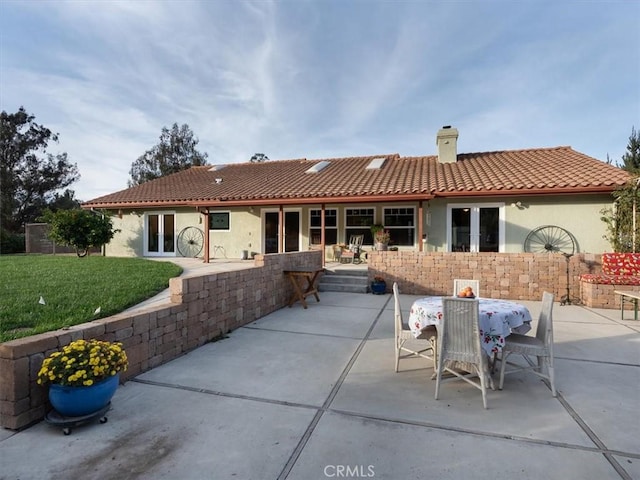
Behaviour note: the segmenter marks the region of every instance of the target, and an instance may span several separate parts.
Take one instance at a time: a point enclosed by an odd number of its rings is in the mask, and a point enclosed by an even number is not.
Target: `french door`
[[[284,216],[284,252],[300,251],[300,212],[296,210],[288,210],[283,212]],[[266,211],[264,214],[264,226],[263,230],[264,234],[264,251],[266,254],[271,253],[278,253],[280,228],[278,211]]]
[[[447,224],[447,241],[449,251],[484,252],[499,252],[504,251],[504,220],[503,216],[504,204],[457,205],[448,206]]]
[[[155,212],[145,214],[145,237],[144,254],[150,256],[175,256],[176,246],[175,221],[175,214],[172,212]]]

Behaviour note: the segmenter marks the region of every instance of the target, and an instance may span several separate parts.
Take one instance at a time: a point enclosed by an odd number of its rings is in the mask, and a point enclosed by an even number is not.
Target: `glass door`
[[[284,211],[284,243],[283,247],[285,252],[300,251],[300,211]],[[279,211],[268,211],[264,213],[264,251],[266,254],[271,253],[278,253],[279,244],[278,244],[280,228],[279,221]]]
[[[264,254],[274,253],[278,253],[279,222],[279,212],[266,212],[264,219]]]
[[[498,252],[503,251],[504,237],[504,222],[502,217],[503,205],[463,205],[449,206],[448,222],[449,226],[447,234],[449,251],[456,252]]]
[[[154,256],[175,256],[175,215],[172,213],[150,213],[146,215],[145,228],[145,247],[144,251],[145,255]]]
[[[284,248],[285,252],[294,252],[300,250],[300,212],[296,211],[284,211],[284,221],[285,243]]]

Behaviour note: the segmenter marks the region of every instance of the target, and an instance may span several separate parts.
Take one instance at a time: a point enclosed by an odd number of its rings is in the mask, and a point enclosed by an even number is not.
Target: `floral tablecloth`
[[[491,357],[494,353],[501,352],[504,346],[506,337],[513,332],[523,334],[531,330],[531,314],[525,306],[514,302],[504,300],[484,298],[479,298],[479,326],[483,350]],[[438,325],[442,317],[442,297],[427,297],[416,300],[411,307],[409,319],[409,325],[413,333],[417,337],[422,329],[430,325]]]

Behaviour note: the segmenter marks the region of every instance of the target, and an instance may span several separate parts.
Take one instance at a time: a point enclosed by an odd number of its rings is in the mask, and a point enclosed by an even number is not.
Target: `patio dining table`
[[[479,304],[479,326],[482,348],[490,358],[501,351],[505,343],[505,338],[513,332],[523,334],[531,330],[532,317],[526,306],[511,301],[488,298],[478,298]],[[443,316],[442,297],[427,297],[416,300],[411,307],[409,318],[409,327],[416,337],[420,334],[421,330],[431,325],[438,325]]]

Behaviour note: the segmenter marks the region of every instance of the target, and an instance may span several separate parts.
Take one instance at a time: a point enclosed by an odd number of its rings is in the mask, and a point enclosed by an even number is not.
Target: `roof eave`
[[[552,195],[585,194],[612,194],[620,185],[614,185],[612,186],[582,187],[578,188],[573,187],[561,188],[516,189],[503,189],[481,190],[471,191],[467,190],[461,191],[434,191],[433,196],[438,198],[455,197],[502,196],[527,195]]]
[[[432,199],[434,195],[422,193],[402,194],[368,195],[353,195],[318,197],[265,198],[255,199],[226,199],[222,198],[203,200],[172,202],[173,201],[122,202],[84,203],[81,208],[90,209],[128,209],[174,207],[228,207],[274,205],[301,205],[331,203],[367,203],[413,201],[426,201]]]

